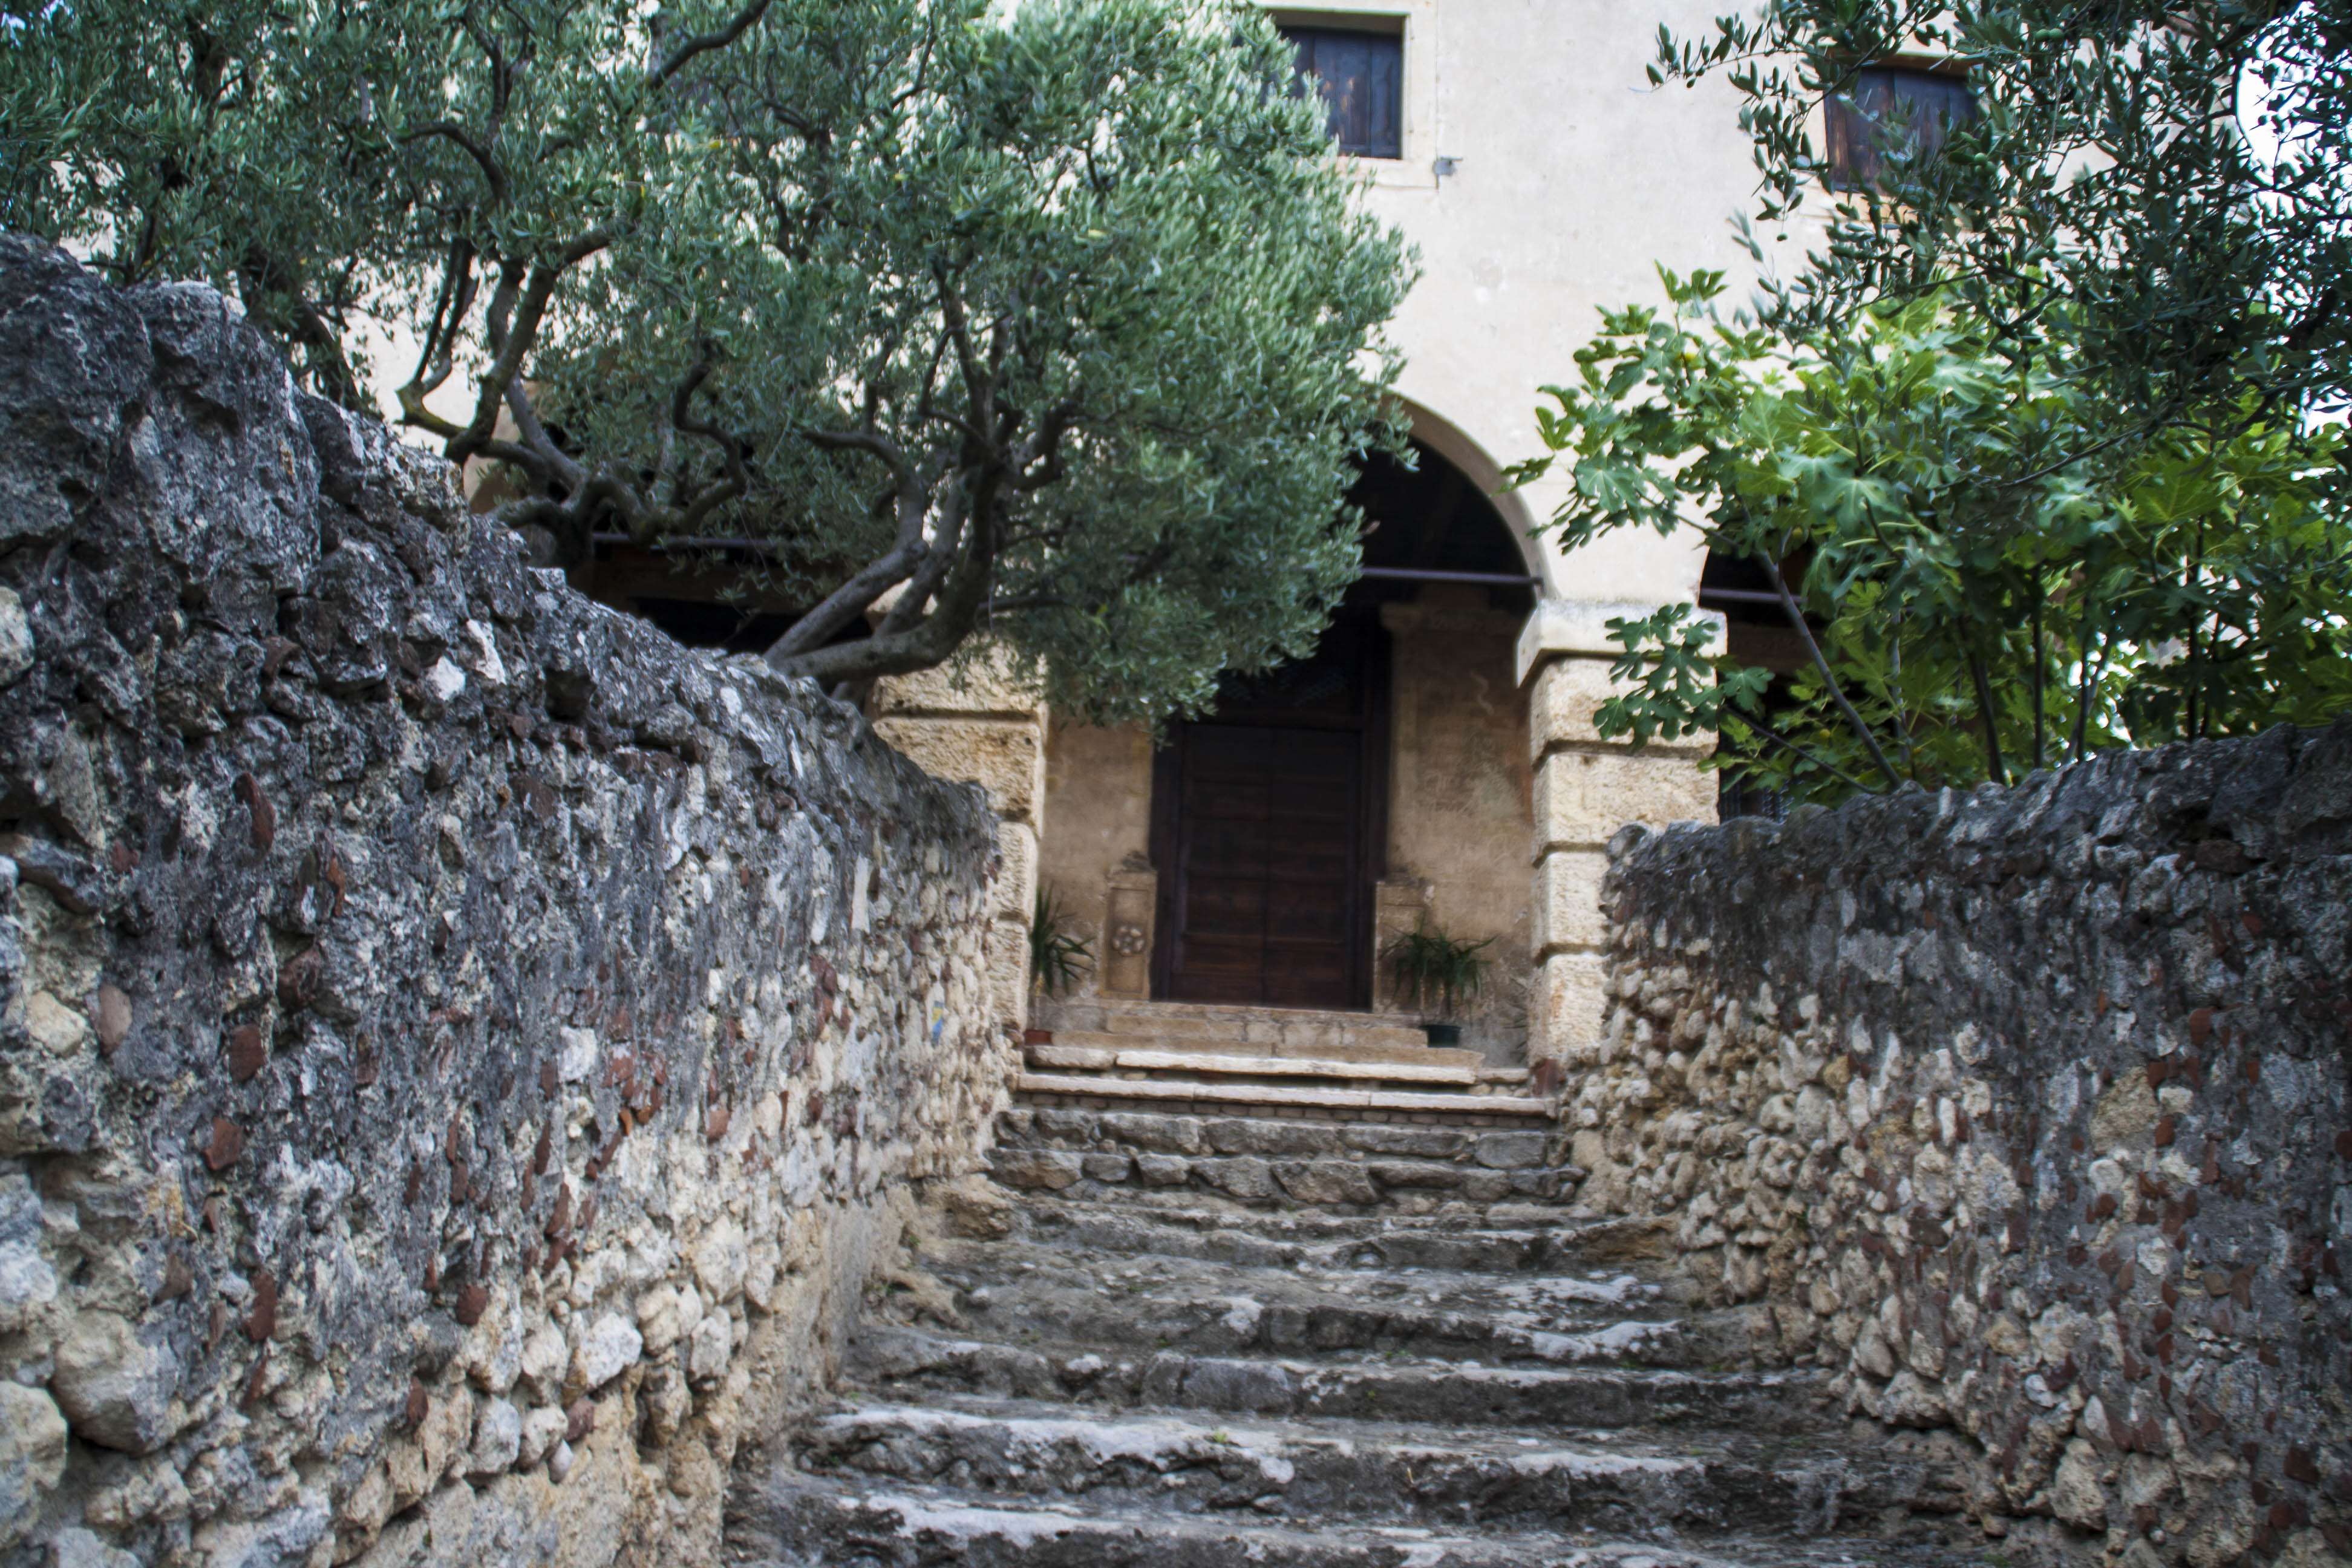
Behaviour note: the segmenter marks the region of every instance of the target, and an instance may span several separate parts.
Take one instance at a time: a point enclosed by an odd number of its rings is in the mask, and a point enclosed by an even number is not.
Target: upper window
[[[1285,26],[1280,31],[1295,46],[1299,89],[1310,79],[1328,106],[1328,127],[1342,153],[1394,160],[1402,156],[1401,86],[1403,40],[1400,35],[1344,30],[1319,26]]]
[[[1875,68],[1860,70],[1845,94],[1829,99],[1826,106],[1828,161],[1832,184],[1843,189],[1876,185],[1882,177],[1885,151],[1907,146],[1923,154],[1941,149],[1951,128],[1975,120],[1977,110],[1974,96],[1964,78],[1927,70],[1898,68]]]

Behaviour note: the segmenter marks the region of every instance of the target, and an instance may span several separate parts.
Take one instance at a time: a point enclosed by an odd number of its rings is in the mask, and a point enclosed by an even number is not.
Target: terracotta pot
[[[1053,1041],[1053,1031],[1049,1029],[1032,1027],[1024,1029],[1023,1037],[1024,1045],[1050,1045]]]

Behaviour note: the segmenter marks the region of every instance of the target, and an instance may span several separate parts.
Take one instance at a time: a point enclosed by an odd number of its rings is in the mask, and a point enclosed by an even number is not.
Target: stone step
[[[1978,1568],[1984,1555],[1980,1533],[1913,1529],[1899,1542],[1871,1535],[1740,1532],[1685,1543],[1669,1526],[1654,1532],[1564,1535],[1558,1529],[1506,1530],[1284,1520],[1279,1497],[1268,1493],[1265,1508],[1214,1509],[1172,1487],[1154,1504],[994,1498],[950,1488],[779,1471],[738,1495],[726,1518],[726,1546],[730,1562],[796,1568],[1851,1568],[1859,1561],[1906,1568]]]
[[[1044,1272],[976,1283],[959,1301],[969,1324],[997,1338],[1048,1331],[1057,1342],[1115,1357],[1148,1355],[1164,1348],[1198,1355],[1328,1355],[1348,1352],[1449,1361],[1476,1359],[1495,1364],[1587,1364],[1685,1368],[1723,1362],[1745,1352],[1745,1331],[1738,1322],[1599,1311],[1585,1304],[1563,1303],[1541,1313],[1499,1300],[1357,1300],[1328,1291],[1276,1291],[1291,1280],[1171,1279],[1139,1270],[1124,1290],[1096,1284],[1090,1272],[1072,1270],[1058,1278]]]
[[[812,1423],[794,1441],[802,1469],[983,1493],[992,1500],[1086,1498],[1089,1512],[1182,1499],[1187,1506],[1216,1510],[1248,1507],[1289,1518],[1452,1526],[1546,1525],[1556,1530],[1657,1530],[1707,1533],[1831,1527],[1843,1510],[1876,1510],[1921,1494],[1918,1467],[1856,1465],[1812,1443],[1711,1433],[1666,1447],[1606,1432],[1570,1441],[1337,1419],[1230,1423],[1149,1412],[1090,1419],[1037,1401],[971,1401],[960,1405],[865,1404]]]
[[[1568,1139],[1556,1129],[1509,1131],[1383,1122],[1317,1122],[1249,1115],[1246,1109],[1204,1115],[1185,1111],[1146,1112],[1082,1109],[1015,1107],[999,1114],[996,1141],[1003,1146],[1142,1153],[1313,1157],[1362,1155],[1419,1160],[1453,1161],[1496,1170],[1531,1169],[1563,1163]]]
[[[1155,1506],[1100,1507],[1094,1500],[1024,1503],[968,1496],[960,1490],[903,1484],[865,1489],[857,1479],[782,1475],[730,1510],[726,1537],[730,1561],[767,1565],[855,1565],[863,1568],[1539,1568],[1574,1563],[1580,1568],[1726,1568],[1748,1561],[1762,1568],[1783,1558],[1726,1559],[1626,1544],[1619,1554],[1602,1555],[1587,1547],[1574,1552],[1554,1532],[1517,1534],[1407,1526],[1290,1524],[1252,1510],[1244,1514],[1190,1508],[1179,1493]]]
[[[1397,1014],[1080,997],[1059,1000],[1040,1010],[1040,1020],[1062,1041],[1066,1033],[1117,1036],[1130,1043],[1157,1039],[1191,1044],[1212,1043],[1244,1046],[1282,1055],[1299,1048],[1314,1054],[1332,1054],[1334,1047],[1388,1047],[1420,1053],[1429,1050],[1425,1031],[1413,1016]]]
[[[1351,1247],[1317,1267],[1302,1256],[1289,1267],[1086,1247],[1067,1236],[1034,1244],[933,1244],[925,1264],[955,1295],[964,1331],[1000,1341],[1043,1340],[1116,1359],[1171,1349],[1199,1355],[1403,1355],[1423,1360],[1476,1360],[1494,1364],[1600,1364],[1687,1368],[1744,1361],[1749,1330],[1739,1313],[1688,1316],[1663,1288],[1621,1268],[1567,1275],[1385,1268],[1375,1253]]]
[[[1507,1275],[1525,1280],[1607,1269],[1643,1273],[1664,1257],[1663,1240],[1654,1221],[1569,1221],[1558,1208],[1491,1205],[1481,1215],[1465,1205],[1431,1215],[1402,1217],[1338,1215],[1318,1211],[1286,1214],[1202,1206],[1145,1210],[1125,1205],[1032,1194],[1024,1197],[1020,1236],[1036,1244],[1110,1254],[1201,1258],[1248,1268],[1338,1272],[1421,1269]]]
[[[1709,1362],[1735,1356],[1710,1318],[1688,1314],[1683,1299],[1691,1288],[1674,1275],[1661,1285],[1623,1262],[1570,1270],[1558,1255],[1543,1271],[1389,1267],[1382,1252],[1349,1241],[1291,1247],[1287,1264],[1201,1256],[1213,1233],[1155,1226],[1158,1237],[1111,1222],[1097,1227],[1040,1227],[1035,1237],[982,1243],[950,1237],[924,1247],[923,1263],[971,1316],[1023,1313],[1077,1328],[1097,1314],[1126,1336],[1117,1342],[1152,1346],[1164,1335],[1181,1348],[1226,1353],[1246,1348],[1397,1348],[1397,1339],[1472,1348],[1445,1353],[1475,1354],[1487,1342],[1521,1348],[1535,1360],[1595,1359],[1583,1352],[1535,1347],[1535,1335],[1632,1340],[1635,1323],[1726,1344]],[[1496,1243],[1489,1260],[1507,1261],[1526,1257],[1525,1234],[1486,1233]],[[1240,1338],[1226,1321],[1239,1302],[1265,1314],[1260,1328]],[[1450,1253],[1459,1256],[1462,1231],[1441,1233]],[[1388,1239],[1411,1245],[1423,1238],[1400,1231]]]
[[[1015,1081],[1014,1093],[1026,1097],[1057,1096],[1082,1105],[1089,1100],[1263,1108],[1284,1108],[1322,1111],[1433,1112],[1468,1117],[1552,1118],[1558,1111],[1558,1100],[1500,1094],[1444,1093],[1206,1082],[1176,1082],[1150,1079],[1107,1079],[1071,1074],[1023,1072]]]
[[[1488,1064],[1482,1053],[1455,1047],[1430,1047],[1416,1028],[1409,1040],[1376,1037],[1332,1037],[1325,1031],[1303,1032],[1290,1040],[1246,1037],[1243,1035],[1156,1034],[1134,1030],[1124,1031],[1055,1028],[1050,1045],[1028,1048],[1096,1052],[1153,1051],[1173,1054],[1198,1052],[1262,1057],[1278,1060],[1318,1059],[1357,1064],[1381,1063],[1411,1066],[1443,1066],[1480,1069]]]
[[[1009,1188],[1061,1192],[1093,1198],[1165,1202],[1174,1188],[1192,1194],[1212,1190],[1242,1205],[1311,1205],[1342,1212],[1370,1212],[1388,1207],[1408,1212],[1430,1212],[1450,1199],[1485,1205],[1507,1201],[1551,1202],[1572,1191],[1582,1171],[1573,1168],[1505,1172],[1442,1162],[1384,1159],[1364,1155],[1338,1159],[1267,1160],[1257,1156],[1208,1157],[1064,1152],[1011,1147],[992,1152],[989,1169],[995,1180]]]
[[[1274,1252],[1251,1252],[1247,1259],[1203,1256],[1204,1243],[1234,1239],[1230,1228],[1207,1224],[1215,1217],[1192,1211],[1129,1216],[1109,1206],[1063,1205],[1055,1215],[1041,1215],[1013,1237],[984,1242],[961,1237],[934,1238],[920,1251],[924,1267],[954,1290],[992,1292],[988,1301],[1076,1295],[1138,1298],[1157,1310],[1181,1300],[1249,1297],[1273,1306],[1348,1309],[1369,1305],[1449,1317],[1475,1316],[1528,1331],[1580,1331],[1628,1319],[1680,1319],[1693,1287],[1678,1274],[1652,1279],[1654,1266],[1629,1255],[1598,1262],[1556,1245],[1546,1247],[1539,1268],[1521,1268],[1536,1234],[1525,1231],[1472,1231],[1455,1222],[1401,1222],[1389,1229],[1334,1235],[1329,1225],[1314,1226],[1315,1237],[1287,1242],[1253,1236]],[[1389,1260],[1440,1243],[1455,1257],[1466,1234],[1496,1243],[1485,1258],[1508,1268],[1458,1269]]]
[[[990,1170],[1008,1188],[1099,1199],[1119,1197],[1157,1206],[1209,1202],[1208,1194],[1243,1207],[1311,1207],[1337,1213],[1429,1213],[1448,1205],[1560,1204],[1572,1197],[1584,1172],[1556,1162],[1566,1142],[1554,1132],[1277,1121],[1252,1117],[1211,1118],[1056,1108],[1015,1108],[1001,1117]]]
[[[1384,1363],[1373,1357],[1352,1362],[1198,1356],[1170,1351],[1122,1362],[882,1326],[869,1321],[853,1342],[852,1363],[861,1381],[896,1402],[929,1393],[1009,1395],[1119,1408],[1139,1406],[1290,1416],[1334,1416],[1463,1426],[1570,1430],[1671,1426],[1738,1428],[1759,1436],[1805,1434],[1822,1423],[1820,1380],[1811,1373],[1713,1373],[1587,1368],[1502,1368],[1475,1363]]]
[[[1343,1080],[1360,1088],[1382,1083],[1435,1085],[1518,1084],[1528,1081],[1529,1070],[1522,1067],[1491,1067],[1466,1052],[1424,1053],[1432,1057],[1471,1057],[1471,1060],[1402,1060],[1385,1058],[1350,1058],[1244,1054],[1234,1048],[1168,1049],[1060,1043],[1024,1047],[1026,1065],[1038,1072],[1096,1073],[1139,1073],[1161,1079],[1210,1078],[1225,1079],[1321,1078]]]

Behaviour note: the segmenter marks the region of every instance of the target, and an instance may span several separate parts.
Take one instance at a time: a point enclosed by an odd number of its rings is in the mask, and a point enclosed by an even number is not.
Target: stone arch
[[[1505,489],[1501,465],[1463,428],[1414,399],[1400,395],[1396,400],[1406,414],[1412,436],[1446,458],[1483,492],[1508,527],[1529,574],[1538,579],[1538,597],[1557,596],[1552,555],[1538,543],[1534,532],[1538,521],[1522,491]]]

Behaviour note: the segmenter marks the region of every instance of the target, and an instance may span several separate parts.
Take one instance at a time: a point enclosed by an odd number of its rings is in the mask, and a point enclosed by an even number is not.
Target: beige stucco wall
[[[1644,76],[1660,24],[1685,37],[1706,37],[1718,5],[1697,0],[1328,0],[1317,9],[1402,17],[1407,55],[1405,157],[1376,169],[1365,205],[1401,227],[1418,250],[1423,273],[1391,328],[1407,362],[1400,382],[1418,434],[1479,481],[1541,449],[1533,416],[1543,384],[1572,377],[1575,353],[1598,330],[1600,308],[1664,299],[1654,268],[1723,269],[1738,292],[1756,273],[1728,219],[1752,204],[1755,173],[1727,85],[1651,89]],[[1514,900],[1534,969],[1528,1049],[1534,1058],[1562,1057],[1600,1029],[1598,889],[1605,839],[1622,821],[1713,816],[1714,779],[1697,769],[1705,742],[1630,757],[1591,730],[1591,706],[1606,694],[1607,618],[1696,597],[1705,549],[1695,534],[1619,533],[1564,559],[1552,541],[1524,538],[1568,493],[1559,476],[1498,500],[1542,583],[1543,601],[1521,634],[1514,674],[1538,718],[1527,749],[1538,821],[1515,842],[1533,845]]]
[[[1047,730],[1045,754],[1045,816],[1051,826],[1040,849],[1039,883],[1053,892],[1074,930],[1090,944],[1098,966],[1077,989],[1082,994],[1096,994],[1103,971],[1112,875],[1125,864],[1148,865],[1152,750],[1148,733],[1139,727],[1104,728],[1055,717]]]
[[[1040,696],[984,652],[969,662],[877,681],[867,704],[877,735],[935,777],[979,784],[998,817],[997,842],[1000,862],[995,885],[991,982],[997,1019],[1016,1029],[1026,1024],[1029,1000],[1028,931],[1039,872],[1046,794],[1044,738],[1047,715]]]
[[[1408,361],[1399,388],[1416,406],[1451,426],[1499,466],[1539,450],[1533,413],[1541,385],[1572,376],[1575,353],[1597,330],[1599,307],[1664,300],[1654,267],[1723,268],[1737,284],[1755,272],[1727,220],[1752,202],[1755,174],[1731,90],[1718,80],[1696,89],[1650,89],[1643,73],[1662,22],[1684,36],[1705,37],[1719,6],[1705,0],[1328,0],[1314,10],[1401,17],[1405,24],[1407,141],[1402,160],[1360,164],[1378,177],[1364,197],[1369,209],[1400,226],[1420,252],[1422,274],[1391,329]],[[1643,534],[1622,534],[1580,552],[1570,571],[1547,542],[1538,559],[1548,594],[1574,599],[1661,601],[1694,594],[1704,555],[1696,540]],[[1547,518],[1566,491],[1554,479],[1525,492],[1525,518]],[[1451,174],[1431,173],[1438,157],[1454,160]]]
[[[1465,1041],[1502,1059],[1517,1059],[1527,1042],[1532,930],[1528,850],[1535,775],[1527,742],[1527,704],[1515,678],[1514,646],[1521,617],[1486,607],[1484,589],[1449,585],[1424,586],[1416,604],[1388,606],[1381,616],[1391,634],[1393,664],[1388,856],[1390,880],[1423,883],[1429,924],[1456,940],[1493,940],[1484,954],[1493,962],[1486,994],[1466,1017]]]

